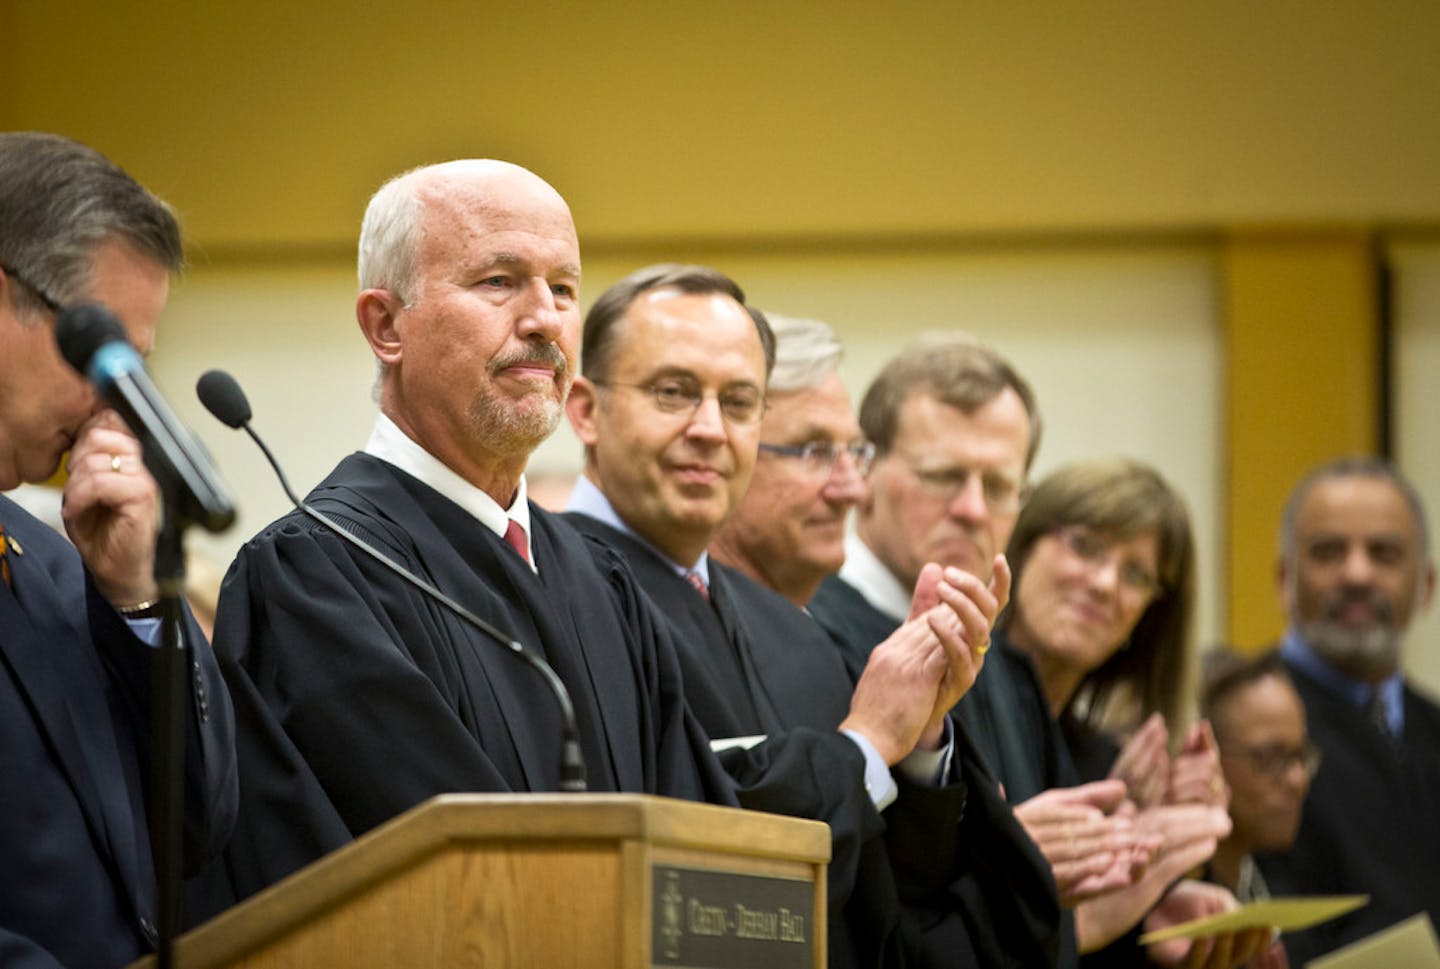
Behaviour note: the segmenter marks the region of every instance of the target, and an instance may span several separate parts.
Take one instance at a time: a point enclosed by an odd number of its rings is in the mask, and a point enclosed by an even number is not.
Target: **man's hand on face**
[[[141,445],[116,413],[107,409],[91,417],[81,428],[71,452],[61,512],[68,535],[95,580],[99,592],[115,606],[127,606],[155,599],[158,593],[153,574],[154,548],[158,519],[158,487],[143,464]]]

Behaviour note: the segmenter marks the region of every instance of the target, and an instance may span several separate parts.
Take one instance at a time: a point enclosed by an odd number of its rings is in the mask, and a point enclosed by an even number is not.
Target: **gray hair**
[[[767,388],[773,392],[788,392],[804,390],[815,387],[831,374],[837,372],[845,350],[833,329],[826,323],[814,319],[796,318],[766,313],[775,338],[775,363]]]
[[[24,317],[43,309],[42,296],[62,304],[80,300],[88,288],[96,249],[115,238],[122,239],[173,273],[183,268],[184,256],[178,222],[171,208],[101,154],[68,138],[40,132],[0,132],[0,263],[24,279],[22,285],[14,287],[16,308]]]
[[[357,274],[360,290],[384,289],[394,292],[407,307],[415,301],[418,269],[418,234],[425,210],[419,195],[421,180],[418,176],[433,166],[424,166],[411,169],[388,180],[372,196],[365,211],[358,246]]]
[[[1410,508],[1416,531],[1417,561],[1423,564],[1429,557],[1429,535],[1424,507],[1418,492],[1393,464],[1380,458],[1364,456],[1348,456],[1329,461],[1313,469],[1297,484],[1286,503],[1282,516],[1279,536],[1280,552],[1285,561],[1294,562],[1298,554],[1298,518],[1300,509],[1311,490],[1319,483],[1340,478],[1363,477],[1388,482],[1403,496]]]

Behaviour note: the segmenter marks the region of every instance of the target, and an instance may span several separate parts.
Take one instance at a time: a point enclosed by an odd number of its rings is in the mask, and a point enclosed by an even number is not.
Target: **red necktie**
[[[503,539],[528,563],[530,562],[525,531],[515,520],[510,519]]]
[[[685,579],[705,600],[709,601],[710,597],[708,588],[702,576],[695,570],[685,572]]]

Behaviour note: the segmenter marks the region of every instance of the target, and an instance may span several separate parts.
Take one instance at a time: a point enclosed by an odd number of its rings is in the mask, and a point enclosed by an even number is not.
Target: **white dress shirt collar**
[[[845,540],[845,561],[838,574],[841,579],[856,589],[873,607],[900,622],[905,621],[910,612],[912,595],[857,535],[851,534]]]
[[[710,584],[708,565],[708,552],[702,552],[699,559],[693,566],[688,568],[676,562],[638,533],[622,520],[607,497],[595,484],[582,474],[578,479],[567,504],[567,511],[587,515],[641,542],[651,549],[682,578],[692,571],[698,574],[708,588]]]
[[[457,474],[404,433],[392,420],[382,413],[377,416],[375,427],[365,449],[365,453],[389,463],[416,478],[462,507],[487,528],[503,539],[511,519],[524,531],[528,557],[532,570],[538,571],[530,539],[531,525],[524,476],[520,479],[513,502],[508,509],[502,508],[492,497]]]

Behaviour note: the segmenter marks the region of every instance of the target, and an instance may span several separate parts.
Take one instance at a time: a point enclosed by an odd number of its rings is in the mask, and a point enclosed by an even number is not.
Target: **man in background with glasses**
[[[1001,563],[1026,491],[1027,475],[1040,441],[1040,415],[1031,386],[1004,358],[965,334],[923,339],[889,361],[864,395],[858,425],[877,450],[840,572],[823,580],[808,608],[828,631],[852,672],[864,667],[871,645],[893,631],[904,613],[904,591],[927,563],[956,566],[986,578]],[[1061,768],[1061,741],[1034,670],[1019,652],[1007,647],[989,656],[975,687],[956,707],[957,718],[982,751],[990,782],[1013,806],[1049,864],[1066,908],[1128,885],[1140,871],[1127,860],[1149,861],[1124,810],[1125,786],[1116,780],[1070,788],[1075,779]],[[1067,911],[1060,934],[1060,965],[1077,964],[1076,926]]]
[[[844,349],[829,326],[819,321],[769,316],[778,344],[776,367],[769,384],[768,405],[761,427],[759,457],[749,491],[710,543],[713,556],[804,608],[824,578],[838,571],[843,562],[847,515],[865,495],[865,479],[875,455],[875,446],[863,438],[838,368]]]
[[[0,492],[49,478],[70,451],[62,515],[72,546],[9,499],[0,495],[0,965],[29,969],[124,965],[156,945],[156,889],[147,820],[152,661],[158,630],[153,560],[158,518],[158,488],[143,466],[140,442],[57,351],[53,324],[63,305],[97,301],[116,314],[134,346],[148,352],[172,275],[184,262],[179,228],[170,208],[97,152],[62,137],[39,133],[0,133]],[[186,730],[185,860],[196,867],[220,850],[235,818],[236,775],[230,705],[208,644],[196,628],[192,636],[194,672]]]
[[[736,283],[707,267],[664,265],[639,270],[601,295],[587,317],[583,346],[584,375],[576,383],[568,408],[572,425],[585,446],[585,471],[569,504],[577,527],[621,550],[644,587],[675,627],[688,701],[738,783],[745,806],[828,821],[836,850],[830,869],[830,964],[990,964],[996,955],[985,947],[999,932],[974,910],[957,911],[983,892],[972,880],[964,903],[954,888],[968,838],[984,823],[978,804],[961,827],[965,791],[956,752],[943,742],[945,709],[973,682],[982,643],[1007,590],[983,587],[973,576],[932,571],[906,612],[914,616],[880,646],[854,688],[825,632],[794,603],[707,555],[707,546],[741,503],[772,421],[766,406],[772,363],[784,383],[796,368],[794,340],[776,342],[765,315],[748,308]],[[1013,911],[1029,902],[1050,913],[1049,935],[1043,917],[1010,940],[1009,953],[1025,952],[1036,966],[1053,961],[1054,899],[1037,878],[1034,899],[1012,899],[998,883],[983,888]],[[849,474],[852,493],[868,454],[843,418],[838,456],[813,453],[834,440],[831,412],[810,414],[821,428],[810,435],[811,454],[798,460]],[[914,903],[901,930],[900,899]]]
[[[1279,584],[1289,627],[1279,650],[1306,708],[1311,735],[1325,756],[1306,802],[1295,843],[1288,852],[1260,856],[1259,863],[1273,891],[1278,893],[1369,894],[1371,903],[1353,913],[1286,939],[1295,964],[1356,940],[1422,911],[1440,925],[1440,706],[1405,682],[1400,651],[1410,621],[1430,603],[1436,582],[1423,505],[1412,485],[1391,464],[1371,458],[1344,458],[1319,466],[1297,485],[1285,507],[1280,530]]]

